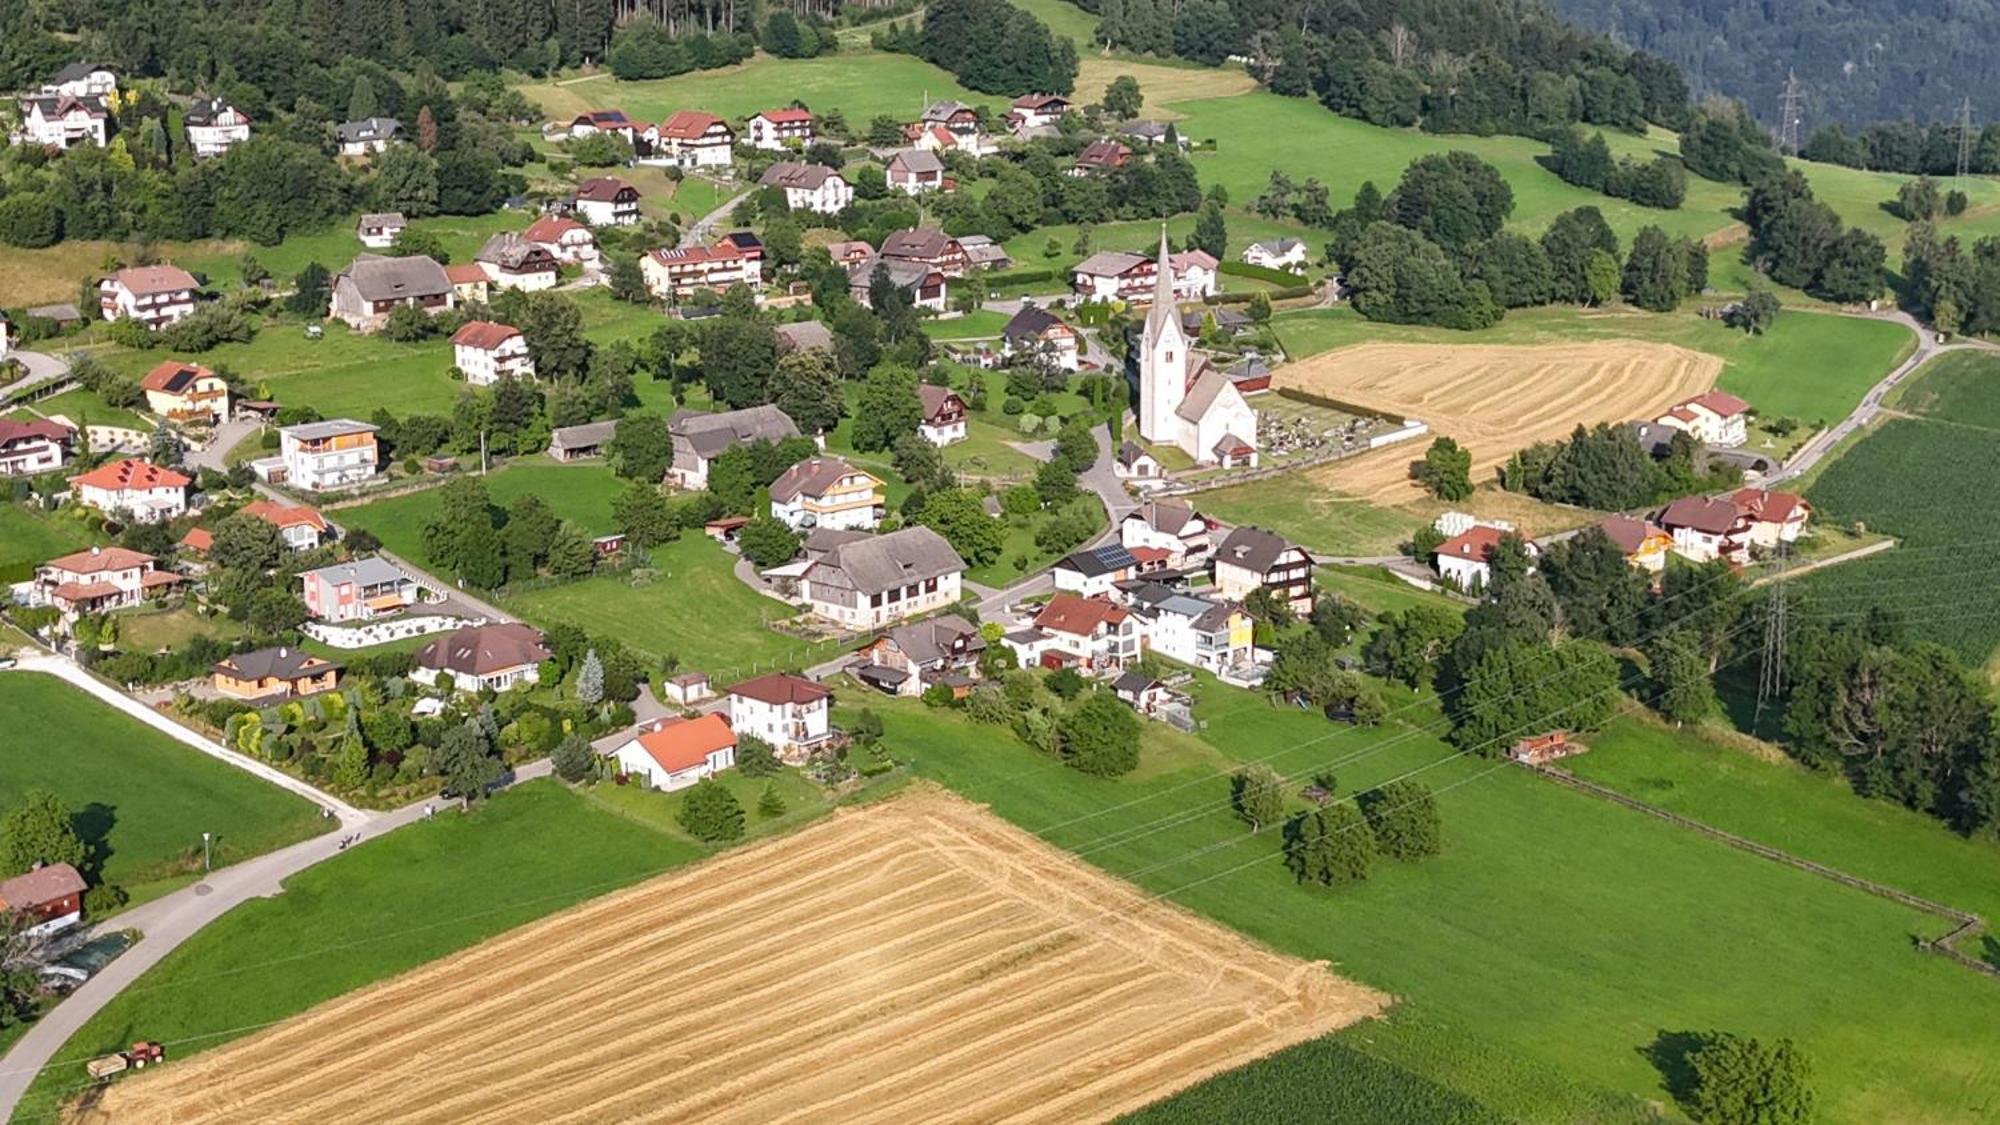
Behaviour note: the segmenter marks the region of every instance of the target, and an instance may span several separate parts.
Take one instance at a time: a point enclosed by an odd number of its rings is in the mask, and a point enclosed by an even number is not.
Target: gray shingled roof
[[[400,133],[402,126],[397,119],[377,116],[355,121],[342,123],[336,126],[336,133],[340,141],[344,143],[392,139]]]
[[[448,294],[454,291],[442,265],[427,256],[391,257],[364,254],[357,256],[345,272],[362,298],[369,301],[389,301]]]
[[[914,174],[941,172],[945,169],[943,162],[935,153],[920,149],[907,149],[896,152],[889,160],[890,165],[899,165],[904,171]]]
[[[824,495],[826,491],[843,477],[858,471],[854,466],[837,457],[815,456],[792,465],[769,486],[772,501],[782,504],[802,495],[815,497]]]
[[[760,186],[807,190],[818,190],[831,177],[839,177],[838,170],[823,165],[786,161],[781,161],[770,166],[759,180]]]
[[[929,527],[918,526],[846,543],[832,550],[806,573],[808,581],[825,580],[820,572],[831,569],[845,575],[845,584],[864,594],[882,593],[894,588],[965,570],[965,563],[945,539]]]
[[[834,346],[834,340],[831,332],[823,322],[809,320],[779,325],[775,328],[781,351],[805,351],[815,349],[831,350]]]
[[[684,410],[676,412],[669,420],[669,431],[677,438],[684,439],[700,457],[710,458],[737,444],[761,440],[779,441],[800,435],[796,423],[775,406],[767,404],[734,411],[711,413]]]
[[[1255,527],[1244,526],[1234,529],[1215,551],[1216,560],[1260,572],[1268,571],[1292,546],[1280,535]]]
[[[312,654],[293,647],[273,647],[232,655],[214,665],[215,669],[236,676],[249,679],[275,678],[288,680],[298,678],[310,667],[314,675],[339,667]]]
[[[551,433],[551,446],[567,449],[589,448],[605,444],[614,436],[618,420],[604,420],[582,424],[556,428]]]
[[[889,638],[908,659],[917,664],[928,664],[945,656],[951,644],[959,637],[969,637],[969,648],[976,652],[985,647],[976,627],[955,613],[940,616],[899,626],[890,631]]]

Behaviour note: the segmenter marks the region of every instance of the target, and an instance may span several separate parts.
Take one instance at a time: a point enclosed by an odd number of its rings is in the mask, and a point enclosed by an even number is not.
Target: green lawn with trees
[[[31,578],[34,566],[49,559],[88,546],[93,535],[66,512],[49,512],[18,503],[0,503],[0,578],[10,582]]]
[[[847,52],[807,59],[783,59],[761,54],[739,65],[660,79],[625,81],[607,76],[580,81],[540,82],[520,86],[521,91],[553,119],[567,119],[588,109],[616,106],[640,123],[655,123],[681,109],[700,109],[737,119],[796,99],[823,113],[830,108],[842,111],[853,128],[864,130],[872,117],[886,113],[901,121],[914,119],[926,102],[950,98],[1004,109],[1005,99],[985,97],[958,85],[947,72],[911,56],[867,51]]]
[[[76,829],[92,853],[90,876],[121,887],[135,903],[157,897],[200,876],[203,832],[213,833],[212,860],[217,866],[237,862],[314,835],[328,827],[312,803],[204,755],[126,717],[57,678],[32,673],[0,672],[0,729],[39,733],[21,737],[0,760],[0,810],[14,808],[30,790],[50,790],[71,809]]]
[[[601,460],[564,465],[537,454],[508,463],[483,478],[492,503],[503,508],[524,495],[540,496],[559,519],[568,520],[589,536],[607,535],[615,530],[611,502],[629,483],[616,478]],[[364,528],[375,534],[389,550],[422,563],[429,563],[424,547],[424,528],[437,516],[442,500],[440,487],[375,501],[340,511],[339,519],[347,526]]]

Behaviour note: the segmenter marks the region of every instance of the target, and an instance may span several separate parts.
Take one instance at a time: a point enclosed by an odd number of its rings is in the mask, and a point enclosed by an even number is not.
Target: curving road
[[[18,360],[26,370],[26,374],[21,378],[0,388],[0,400],[39,384],[67,376],[71,366],[65,358],[47,353],[17,349],[8,353],[8,358]]]
[[[1849,436],[1875,421],[1880,415],[1882,402],[1890,392],[1934,356],[1950,351],[1984,346],[1976,343],[1940,343],[1935,335],[1906,312],[1895,311],[1875,314],[1869,318],[1889,320],[1902,324],[1915,334],[1917,345],[1912,354],[1867,392],[1853,411],[1843,420],[1812,438],[1781,469],[1767,477],[1766,484],[1775,484],[1796,478],[1808,472]]]

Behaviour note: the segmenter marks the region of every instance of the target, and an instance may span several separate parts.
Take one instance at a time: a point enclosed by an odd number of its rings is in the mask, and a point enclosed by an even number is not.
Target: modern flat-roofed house
[[[809,110],[797,107],[761,111],[746,120],[745,139],[753,147],[765,150],[782,150],[788,148],[802,148],[814,143],[813,115]]]
[[[677,411],[668,421],[674,449],[669,479],[681,488],[699,490],[707,487],[709,465],[716,456],[735,446],[761,440],[775,442],[802,435],[793,420],[776,406],[767,404],[734,411],[708,413],[686,410]]]
[[[732,164],[735,133],[720,116],[702,111],[682,110],[674,113],[658,125],[649,127],[645,135],[655,159],[679,168],[728,167]]]
[[[505,377],[533,379],[535,369],[525,336],[518,328],[490,321],[466,321],[451,338],[454,351],[454,362],[469,384],[477,386],[490,385]]]
[[[1747,417],[1750,404],[1735,396],[1719,391],[1710,391],[1677,404],[1656,420],[1657,424],[1687,432],[1704,444],[1726,448],[1743,445],[1747,439]]]
[[[918,432],[927,442],[941,447],[965,440],[967,436],[967,407],[962,397],[950,388],[921,382],[917,388],[921,411]]]
[[[1010,357],[1023,356],[1045,361],[1057,369],[1072,372],[1079,371],[1081,346],[1079,333],[1055,314],[1039,307],[1022,307],[1005,325],[1002,332],[1003,354]]]
[[[846,530],[872,530],[878,526],[884,509],[883,481],[839,458],[828,456],[814,456],[791,466],[769,486],[771,516],[795,530],[825,527]]]
[[[913,228],[894,231],[884,238],[879,254],[884,259],[914,262],[928,266],[950,278],[963,277],[968,270],[969,259],[957,239],[936,228]]]
[[[47,419],[17,420],[0,417],[0,476],[22,476],[39,474],[61,468],[73,450],[77,435],[73,427]]]
[[[412,306],[434,315],[456,306],[456,289],[442,266],[427,256],[391,257],[363,253],[333,279],[330,315],[359,332],[370,333],[383,328],[395,307]]]
[[[1010,127],[1018,134],[1028,131],[1054,128],[1071,108],[1070,100],[1060,95],[1049,93],[1031,93],[1014,99],[1007,116]]]
[[[640,195],[632,185],[614,177],[596,177],[580,182],[573,198],[574,211],[592,226],[613,226],[636,225],[640,220]]]
[[[1674,535],[1651,521],[1614,514],[1601,522],[1599,526],[1608,539],[1623,553],[1628,564],[1638,569],[1657,575],[1664,571],[1668,555],[1674,547]]]
[[[75,867],[65,862],[40,865],[25,873],[0,882],[0,912],[11,916],[16,932],[29,939],[48,937],[76,926],[82,918],[82,899],[88,885]]]
[[[239,513],[260,519],[277,528],[284,542],[291,550],[307,550],[317,548],[326,540],[331,527],[322,514],[310,506],[285,504],[260,498],[243,506]]]
[[[87,61],[78,61],[65,65],[49,77],[40,88],[40,94],[55,95],[106,97],[117,90],[116,74],[105,66]]]
[[[1305,266],[1309,258],[1309,253],[1304,240],[1287,237],[1254,242],[1244,249],[1240,258],[1247,264],[1258,267],[1295,272]]]
[[[737,736],[726,719],[721,714],[709,713],[690,718],[674,716],[649,722],[636,729],[633,737],[609,753],[618,771],[628,779],[634,779],[654,789],[671,792],[691,786],[735,764]]]
[[[1100,138],[1089,143],[1078,155],[1068,174],[1074,177],[1104,175],[1126,166],[1131,160],[1132,150],[1121,142],[1107,138]]]
[[[18,104],[23,122],[15,135],[22,142],[63,150],[82,144],[104,147],[108,139],[110,113],[104,97],[56,94],[21,98]]]
[[[1292,606],[1296,616],[1305,617],[1311,613],[1314,602],[1312,581],[1313,561],[1306,551],[1272,532],[1249,526],[1238,526],[1214,550],[1212,558],[1215,584],[1223,598],[1241,602],[1257,589],[1267,589]]]
[[[341,669],[339,665],[294,647],[273,647],[228,656],[211,666],[211,680],[214,690],[220,695],[241,700],[261,700],[309,696],[333,690]]]
[[[890,284],[908,293],[914,306],[941,312],[946,309],[948,301],[948,280],[943,272],[920,262],[899,259],[877,258],[851,266],[848,270],[850,296],[865,307],[872,307],[871,287],[875,270],[878,265],[885,270]]]
[[[408,226],[406,217],[398,212],[364,213],[357,223],[357,237],[364,246],[373,249],[387,249],[394,245],[396,237]]]
[[[552,655],[541,632],[520,622],[466,626],[436,637],[416,652],[413,664],[423,672],[413,674],[426,683],[434,679],[437,672],[447,674],[460,691],[475,692],[484,690],[505,691],[518,685],[538,683],[540,664]]]
[[[604,420],[559,428],[552,430],[549,454],[554,460],[568,462],[602,455],[604,446],[616,435],[617,420]]]
[[[358,157],[382,151],[401,136],[401,122],[393,118],[376,116],[354,121],[342,123],[334,127],[340,155]]]
[[[98,288],[102,318],[108,322],[127,317],[155,330],[178,321],[195,312],[198,282],[186,271],[170,264],[121,269],[100,280]]]
[[[888,188],[912,195],[944,190],[947,186],[944,162],[933,152],[912,148],[895,152],[885,164],[885,180]]]
[[[796,765],[832,736],[830,716],[833,695],[829,688],[801,677],[781,673],[766,675],[734,685],[726,693],[728,720],[737,737],[754,736],[770,744],[781,759]]]
[[[528,242],[546,249],[557,261],[586,265],[595,264],[599,259],[599,249],[595,236],[587,226],[569,217],[557,215],[546,215],[536,219],[521,234]]]
[[[928,527],[916,526],[882,535],[861,538],[841,544],[809,564],[799,579],[799,590],[814,616],[853,628],[874,628],[955,604],[959,599],[965,563],[942,536]]]
[[[1168,551],[1168,566],[1177,569],[1206,558],[1212,549],[1212,525],[1186,500],[1175,498],[1162,498],[1148,501],[1126,516],[1120,523],[1120,541],[1127,549],[1158,548]]]
[[[106,463],[86,473],[69,479],[76,502],[85,507],[133,521],[145,523],[166,522],[183,514],[188,508],[192,478],[178,471],[135,458],[126,458]]]
[[[553,288],[558,282],[559,263],[551,251],[516,232],[500,232],[491,236],[474,257],[493,283],[505,289],[517,289],[532,292]]]
[[[942,683],[953,688],[955,695],[978,678],[979,660],[987,645],[977,628],[958,614],[944,614],[896,626],[857,651],[867,661],[856,673],[859,679],[891,694],[915,697],[931,686]]]
[[[585,137],[602,133],[619,136],[628,144],[636,144],[639,134],[638,126],[622,111],[615,109],[588,110],[576,116],[570,124],[569,132],[572,138]]]
[[[374,425],[351,419],[332,419],[280,428],[280,473],[268,478],[273,482],[308,491],[321,491],[367,481],[379,470],[379,449]]]
[[[1153,299],[1158,268],[1155,259],[1146,255],[1115,251],[1100,251],[1079,264],[1072,272],[1072,290],[1080,300],[1110,300],[1145,303]],[[1200,300],[1217,292],[1217,261],[1203,251],[1195,250],[1169,255],[1172,297],[1176,301]]]
[[[831,215],[842,211],[852,203],[855,195],[854,189],[838,170],[823,165],[781,161],[770,166],[759,180],[760,186],[783,191],[788,209]]]
[[[1695,563],[1706,563],[1721,557],[1738,566],[1748,561],[1751,515],[1730,500],[1688,495],[1673,501],[1660,515],[1659,524],[1673,536],[1675,552]]]
[[[227,383],[212,370],[199,365],[170,360],[157,364],[140,382],[150,411],[178,424],[195,423],[218,424],[229,419],[229,393]]]
[[[373,556],[304,572],[299,577],[302,584],[302,599],[309,613],[317,620],[334,623],[372,619],[400,612],[417,601],[419,588],[414,579],[384,559]]]
[[[733,232],[709,246],[657,248],[648,252],[641,260],[641,267],[649,292],[663,299],[681,298],[701,289],[721,292],[740,282],[753,290],[761,288],[763,247],[760,240],[747,232]]]
[[[237,107],[220,99],[210,98],[195,101],[184,113],[184,124],[187,131],[190,147],[197,158],[220,155],[236,144],[247,141],[251,134],[251,119]]]
[[[100,613],[137,604],[182,582],[181,576],[158,568],[154,556],[118,547],[96,547],[50,560],[37,567],[30,597],[35,603],[56,606],[68,620],[78,615]]]

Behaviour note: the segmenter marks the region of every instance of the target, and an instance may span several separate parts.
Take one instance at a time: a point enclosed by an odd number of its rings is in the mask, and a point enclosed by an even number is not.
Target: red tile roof
[[[199,365],[170,360],[157,365],[142,380],[141,387],[145,390],[179,394],[188,391],[197,379],[214,377],[214,372]]]
[[[189,529],[179,541],[178,545],[184,549],[199,553],[206,553],[213,548],[213,537],[211,532],[203,528],[195,527]]]
[[[605,202],[614,202],[622,192],[629,191],[637,192],[630,185],[614,177],[595,177],[582,182],[575,193],[578,200]]]
[[[1810,504],[1797,494],[1782,492],[1772,492],[1752,487],[1746,487],[1732,494],[1729,499],[1739,511],[1763,522],[1780,523],[1786,522],[1796,513],[1810,514]]]
[[[155,561],[154,556],[120,547],[94,548],[49,560],[45,566],[72,574],[84,575],[119,570],[148,567]]]
[[[157,488],[186,488],[193,479],[172,469],[154,465],[133,457],[108,463],[90,472],[70,478],[72,484],[111,490],[147,490]]]
[[[85,881],[75,867],[67,863],[53,863],[0,882],[0,904],[11,910],[33,910],[60,901],[69,896],[83,893],[86,888]]]
[[[195,289],[199,285],[192,275],[176,266],[168,264],[120,269],[113,276],[117,282],[134,295],[162,294]]]
[[[812,115],[809,110],[797,107],[786,108],[763,111],[756,115],[775,124],[786,124],[812,121]]]
[[[446,279],[453,285],[487,283],[489,280],[483,268],[476,263],[462,263],[445,266]]]
[[[1091,636],[1103,625],[1118,625],[1126,619],[1127,611],[1103,597],[1084,597],[1072,594],[1060,593],[1055,595],[1034,621],[1037,628],[1083,636]]]
[[[830,698],[833,692],[817,683],[794,675],[774,673],[740,683],[730,688],[727,695],[741,696],[773,705],[796,704],[808,704]]]
[[[669,720],[652,730],[639,734],[637,741],[642,749],[665,770],[671,773],[693,768],[704,763],[713,752],[735,746],[736,738],[727,721],[719,714],[707,713],[695,718]]]
[[[521,331],[515,327],[495,322],[474,320],[467,322],[458,329],[451,338],[451,343],[489,351],[501,346],[508,340],[521,335]]]
[[[1447,557],[1476,559],[1483,562],[1489,559],[1498,546],[1504,534],[1500,529],[1485,525],[1478,525],[1459,535],[1447,540],[1438,547],[1437,554],[1440,559]]]
[[[323,516],[313,508],[301,505],[287,505],[261,499],[245,505],[241,510],[242,514],[251,515],[282,529],[295,526],[310,526],[323,533],[327,530],[329,525]]]
[[[700,139],[714,126],[723,123],[723,119],[712,113],[693,110],[682,110],[674,113],[659,126],[659,135],[664,138],[688,141]]]
[[[565,235],[575,231],[582,231],[588,234],[588,228],[577,221],[564,216],[551,216],[540,217],[523,231],[523,237],[528,241],[536,243],[555,244]]]
[[[1722,391],[1713,390],[1688,400],[1681,405],[1697,405],[1717,415],[1725,418],[1748,411],[1750,404],[1740,398]]]

